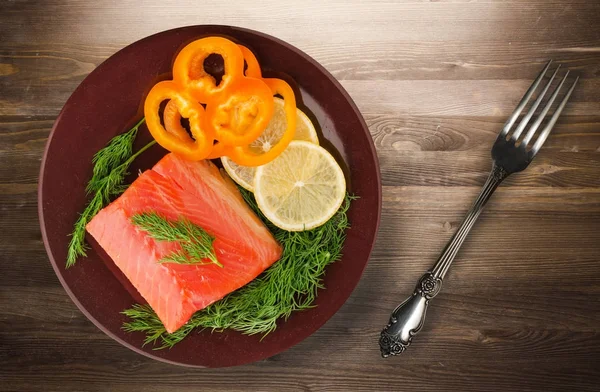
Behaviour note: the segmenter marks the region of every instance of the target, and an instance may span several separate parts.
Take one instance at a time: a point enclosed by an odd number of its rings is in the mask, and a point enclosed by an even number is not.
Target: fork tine
[[[511,139],[514,139],[514,141],[517,141],[522,132],[528,123],[547,92],[554,78],[560,69],[560,65],[559,64],[544,88],[540,93],[536,100],[533,104],[530,109],[527,113],[523,118],[514,132],[511,136]]]
[[[531,152],[534,156],[537,153],[547,138],[553,128],[566,104],[570,97],[578,81],[579,77],[577,77],[556,110],[549,121],[540,134],[533,146]],[[560,87],[560,85],[557,89],[557,92]]]
[[[548,69],[552,61],[553,60],[549,60],[543,69],[526,92],[517,106],[515,110],[508,119],[505,124],[500,134],[500,137],[505,137],[510,129],[514,124],[516,120],[526,105],[541,81]]]
[[[538,128],[543,121],[547,113],[550,109],[559,92],[566,80],[569,74],[569,71],[567,71],[563,78],[551,96],[548,100],[544,108],[530,128],[528,132],[522,141],[522,145],[526,146],[533,137]]]

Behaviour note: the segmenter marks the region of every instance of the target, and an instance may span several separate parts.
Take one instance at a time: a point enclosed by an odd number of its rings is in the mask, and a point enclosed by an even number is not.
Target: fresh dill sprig
[[[86,188],[88,194],[103,188],[104,179],[115,169],[132,155],[133,145],[139,128],[144,122],[146,118],[142,118],[135,126],[125,133],[118,135],[111,139],[107,145],[96,153],[92,159],[93,169],[93,175]]]
[[[219,331],[229,328],[248,334],[261,334],[266,335],[276,329],[278,319],[286,320],[294,311],[311,308],[319,290],[323,288],[322,281],[326,266],[339,259],[349,225],[347,213],[351,201],[355,198],[347,194],[344,204],[333,217],[321,227],[301,232],[288,232],[272,225],[259,210],[253,196],[250,192],[240,189],[247,203],[268,227],[283,247],[282,257],[260,276],[245,286],[206,308],[195,313],[187,323],[174,333],[168,334],[153,310],[148,305],[136,305],[122,313],[132,320],[124,324],[123,329],[129,332],[142,332],[146,334],[145,344],[151,343],[157,345],[156,349],[170,348],[181,341],[196,328],[208,328]]]
[[[149,236],[158,241],[163,241],[176,242],[181,245],[181,249],[170,254],[158,261],[161,263],[169,263],[202,265],[215,264],[222,268],[223,266],[217,259],[213,246],[215,238],[199,226],[184,218],[180,218],[176,221],[169,221],[164,217],[155,212],[143,212],[145,213],[136,214],[131,217],[132,223],[148,233]],[[203,259],[209,259],[211,262],[204,262]]]
[[[95,154],[93,160],[93,175],[86,188],[87,193],[93,196],[74,225],[73,230],[68,248],[66,266],[68,268],[73,266],[79,257],[85,256],[88,246],[85,241],[86,226],[96,214],[116,196],[124,192],[127,187],[123,183],[130,165],[139,155],[156,143],[154,140],[143,147],[136,153],[132,154],[133,145],[139,128],[144,121],[144,117],[135,126],[125,133],[115,137],[102,149]]]

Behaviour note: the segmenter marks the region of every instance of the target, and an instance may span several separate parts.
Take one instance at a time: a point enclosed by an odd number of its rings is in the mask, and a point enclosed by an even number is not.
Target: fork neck
[[[480,193],[457,231],[447,245],[434,266],[431,271],[433,279],[443,279],[447,272],[458,251],[483,209],[495,190],[500,184],[509,174],[505,169],[494,162],[492,169]]]

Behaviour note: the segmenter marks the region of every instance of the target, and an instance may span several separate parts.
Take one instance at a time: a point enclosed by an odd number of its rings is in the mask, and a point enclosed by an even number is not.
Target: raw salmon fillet
[[[142,173],[119,198],[98,213],[87,226],[88,231],[155,311],[168,332],[174,332],[187,322],[194,312],[202,309],[251,281],[281,257],[282,249],[265,226],[247,205],[236,187],[228,178],[224,178],[216,167],[209,161],[188,161],[169,153],[150,170]],[[184,217],[214,236],[213,248],[222,268],[214,264],[204,265],[186,265],[157,262],[162,258],[181,247],[176,243],[154,241],[147,233],[131,223],[131,216],[138,213],[153,211],[170,220]]]

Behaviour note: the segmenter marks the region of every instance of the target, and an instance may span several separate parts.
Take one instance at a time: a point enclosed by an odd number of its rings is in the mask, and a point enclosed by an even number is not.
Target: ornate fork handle
[[[411,297],[396,307],[392,313],[388,324],[381,333],[379,342],[382,356],[397,355],[403,352],[410,344],[414,335],[420,331],[424,323],[425,316],[429,301],[440,292],[443,280],[458,251],[481,212],[497,187],[509,174],[504,168],[494,163],[493,167],[482,190],[457,231],[450,240],[432,269],[421,277]]]

